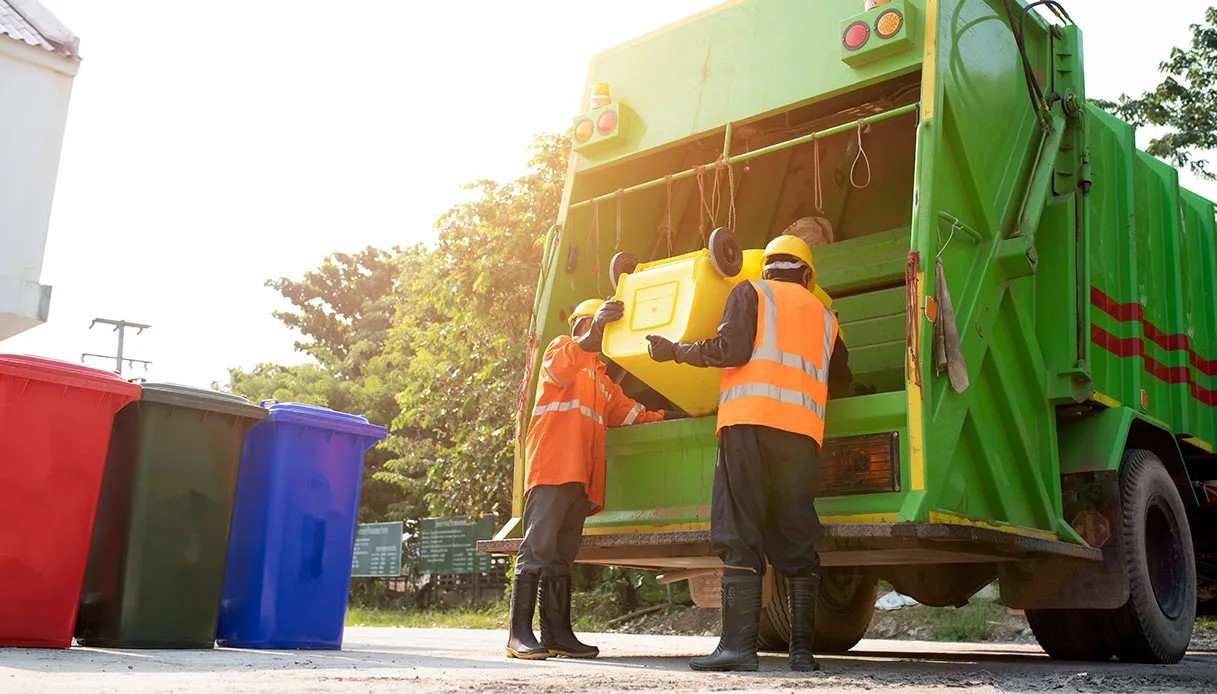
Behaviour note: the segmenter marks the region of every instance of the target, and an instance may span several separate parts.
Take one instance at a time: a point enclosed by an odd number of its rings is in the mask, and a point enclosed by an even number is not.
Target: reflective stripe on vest
[[[623,426],[628,426],[634,424],[637,418],[643,410],[643,406],[637,402],[629,412],[623,421]]]
[[[817,299],[806,304],[784,287],[775,286],[765,281],[753,281],[758,297],[758,331],[749,363],[724,371],[717,428],[742,424],[764,425],[810,436],[818,441],[822,440],[826,406],[829,366],[836,336],[836,320],[830,309]],[[810,344],[788,341],[796,335],[779,335],[778,294],[784,295],[783,306],[785,311],[820,308],[823,312],[822,344]],[[803,314],[785,317],[785,329],[802,333]],[[799,353],[783,351],[783,347],[796,349]],[[811,325],[810,332],[814,334],[817,326]],[[818,363],[813,363],[814,356],[820,356]]]
[[[782,388],[774,385],[761,383],[751,383],[732,387],[724,391],[720,397],[720,403],[747,397],[765,397],[785,403],[799,406],[809,409],[822,419],[825,415],[825,408],[809,396],[797,391]]]
[[[828,381],[828,367],[833,346],[833,334],[830,328],[833,324],[834,316],[828,308],[824,308],[825,318],[824,342],[821,362],[824,367],[818,367],[798,355],[779,351],[777,337],[776,300],[770,287],[764,282],[755,283],[762,290],[766,320],[761,344],[754,349],[751,360],[762,360],[775,362],[781,365],[799,369],[818,382],[827,385]],[[726,400],[720,397],[720,403]]]
[[[612,395],[609,389],[603,385],[600,375],[595,370],[585,368],[580,370],[593,381],[603,397],[608,401],[612,399]]]
[[[565,412],[577,409],[581,414],[591,419],[600,426],[604,425],[604,418],[594,410],[585,406],[579,400],[570,400],[572,401],[559,402],[541,406],[536,406],[533,411],[532,416],[537,417],[552,412]]]

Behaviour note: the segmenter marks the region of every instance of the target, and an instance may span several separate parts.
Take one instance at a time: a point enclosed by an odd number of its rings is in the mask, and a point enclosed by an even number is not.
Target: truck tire
[[[1033,633],[1043,650],[1054,659],[1080,661],[1106,661],[1111,659],[1114,649],[1106,640],[1093,610],[1075,609],[1047,609],[1043,610],[1026,610],[1026,616]]]
[[[824,569],[817,604],[816,620],[815,653],[838,653],[848,651],[860,641],[869,625],[873,614],[877,591],[877,578],[854,571]],[[772,599],[762,611],[759,644],[761,650],[787,652],[790,636],[790,625],[785,581],[776,576]]]
[[[1123,524],[1119,538],[1124,544],[1130,594],[1125,606],[1109,611],[1095,611],[1120,661],[1158,664],[1175,663],[1182,659],[1190,642],[1196,616],[1197,594],[1195,556],[1186,510],[1174,482],[1159,458],[1148,450],[1129,450],[1124,455],[1120,477]]]

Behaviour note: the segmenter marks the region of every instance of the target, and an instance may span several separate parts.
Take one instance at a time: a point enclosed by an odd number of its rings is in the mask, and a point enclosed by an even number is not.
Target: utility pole
[[[124,362],[133,366],[137,363],[141,364],[146,368],[152,362],[144,360],[128,358],[124,357],[125,331],[129,328],[136,329],[136,335],[141,334],[144,330],[150,328],[150,325],[141,324],[128,322],[124,320],[117,320],[102,318],[95,318],[90,325],[90,330],[98,323],[114,326],[114,332],[118,332],[118,339],[117,352],[115,356],[90,353],[82,353],[82,362],[88,357],[115,359],[117,374],[122,375]]]

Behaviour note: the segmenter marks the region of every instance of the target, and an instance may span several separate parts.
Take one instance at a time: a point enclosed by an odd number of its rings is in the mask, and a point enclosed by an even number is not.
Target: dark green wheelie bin
[[[213,648],[243,438],[251,427],[267,418],[267,411],[238,396],[171,384],[145,384],[141,398],[122,409],[115,420],[98,507],[75,637],[81,645],[126,648]]]

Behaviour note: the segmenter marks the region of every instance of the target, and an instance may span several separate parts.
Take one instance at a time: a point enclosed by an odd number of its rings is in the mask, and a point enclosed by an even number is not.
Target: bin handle
[[[268,406],[277,405],[281,403],[276,399],[266,399],[259,402],[259,407],[263,408],[267,408]]]

